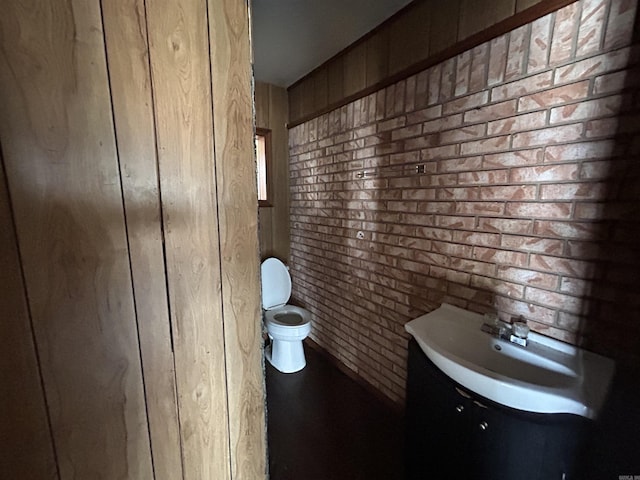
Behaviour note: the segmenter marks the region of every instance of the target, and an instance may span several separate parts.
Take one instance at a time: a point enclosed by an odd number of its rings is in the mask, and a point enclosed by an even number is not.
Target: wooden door
[[[258,271],[257,218],[251,79],[247,3],[228,0],[82,0],[33,1],[7,0],[0,18],[0,132],[3,166],[0,182],[1,257],[3,261],[0,334],[12,346],[0,355],[3,384],[16,387],[0,398],[5,418],[0,433],[0,478],[206,479],[264,478],[266,467],[265,429]]]

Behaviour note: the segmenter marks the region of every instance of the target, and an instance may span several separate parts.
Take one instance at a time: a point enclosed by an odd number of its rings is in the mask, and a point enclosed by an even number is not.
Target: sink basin
[[[527,347],[523,347],[493,336],[480,330],[484,320],[482,315],[443,303],[440,308],[407,323],[404,327],[415,339],[429,359],[450,378],[477,394],[511,408],[538,413],[569,413],[593,419],[597,416],[604,402],[614,371],[614,362],[607,358],[534,332],[529,334]]]

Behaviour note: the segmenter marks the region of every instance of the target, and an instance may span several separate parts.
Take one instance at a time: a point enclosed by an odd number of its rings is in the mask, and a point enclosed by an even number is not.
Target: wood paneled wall
[[[570,2],[560,0],[450,0],[437,2],[433,0],[414,0],[409,5],[366,35],[289,87],[289,121],[291,125],[301,123],[397,81],[430,66],[429,60],[433,58],[432,65],[462,52],[495,36],[515,28],[514,21],[525,24]],[[501,31],[486,38],[473,41],[487,30],[498,26],[502,21],[510,24]],[[455,51],[451,50],[462,42],[466,42],[465,46]]]
[[[3,154],[0,181],[0,287],[1,379],[6,393],[1,395],[0,478],[208,479],[265,478],[266,460],[257,224],[250,59],[247,4],[228,0],[115,0],[111,2],[37,1],[27,7],[17,0],[4,4],[0,27],[3,54],[0,58],[0,136]]]
[[[287,263],[289,256],[289,182],[287,112],[287,92],[284,88],[256,81],[255,93],[256,127],[271,130],[272,159],[270,171],[271,191],[271,206],[259,208],[260,227],[259,232],[261,258],[266,258],[274,255]]]

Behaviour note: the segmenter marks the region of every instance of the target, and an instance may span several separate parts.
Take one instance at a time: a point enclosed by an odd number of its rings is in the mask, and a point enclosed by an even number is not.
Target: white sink
[[[595,419],[603,404],[614,372],[614,361],[534,332],[529,334],[527,347],[522,347],[495,337],[480,330],[484,320],[482,315],[443,303],[440,308],[407,323],[404,327],[414,338],[431,361],[448,376],[471,391],[503,405],[525,411],[541,413],[567,413]]]

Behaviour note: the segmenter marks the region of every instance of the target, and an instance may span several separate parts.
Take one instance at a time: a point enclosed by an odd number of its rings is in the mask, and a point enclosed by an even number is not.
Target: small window
[[[269,175],[269,170],[271,162],[271,131],[266,129],[257,128],[255,140],[256,145],[257,167],[257,182],[259,206],[271,206]]]

